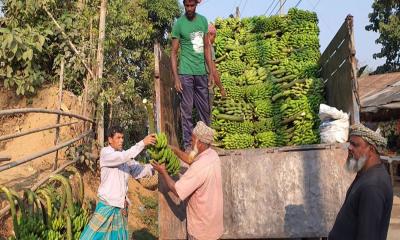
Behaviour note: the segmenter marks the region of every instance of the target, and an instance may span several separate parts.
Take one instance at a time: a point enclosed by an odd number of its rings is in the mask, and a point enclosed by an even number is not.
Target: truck
[[[221,159],[224,201],[224,233],[221,239],[255,239],[278,238],[322,238],[327,236],[334,223],[337,214],[344,200],[347,189],[355,177],[343,168],[347,158],[347,144],[342,144],[320,144],[282,147],[232,150],[216,149]],[[321,78],[325,84],[326,100],[327,104],[350,114],[351,123],[359,122],[359,102],[357,94],[356,65],[353,25],[353,17],[349,14],[319,60]],[[171,70],[169,56],[156,43],[154,48],[155,62],[155,111],[158,131],[166,132],[170,144],[179,146],[180,124],[179,100],[174,88],[174,82]],[[159,181],[159,239],[187,239],[186,224],[186,203],[182,202],[171,193],[163,181]]]

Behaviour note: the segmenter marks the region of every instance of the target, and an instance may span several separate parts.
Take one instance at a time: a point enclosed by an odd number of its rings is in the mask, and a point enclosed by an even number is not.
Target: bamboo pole
[[[62,100],[63,94],[63,90],[64,72],[64,66],[65,62],[63,57],[61,60],[60,78],[59,87],[58,105],[56,109],[61,110]],[[60,129],[58,126],[56,129],[56,132],[54,144],[56,146],[59,142],[60,133]],[[53,170],[56,170],[57,169],[58,159],[58,149],[56,152],[55,159],[54,163]],[[60,119],[61,117],[58,113],[56,123],[57,125],[60,124]]]
[[[27,156],[15,161],[0,166],[0,172],[7,170],[35,159],[49,154],[72,144],[73,143],[78,141],[89,135],[93,131],[89,130],[80,135],[79,136],[68,141],[58,145],[46,150]]]
[[[82,120],[87,121],[92,123],[96,123],[93,120],[83,116],[77,114],[69,113],[57,110],[51,110],[39,108],[23,108],[19,109],[16,109],[0,110],[0,116],[16,114],[27,113],[42,113],[55,114],[59,114],[64,116],[73,117]]]
[[[106,18],[107,4],[107,0],[101,0],[100,12],[99,29],[99,34],[97,54],[97,73],[96,77],[97,83],[98,90],[97,88],[97,94],[100,93],[101,89],[101,83],[103,75],[104,53],[104,42],[105,36]],[[102,105],[98,108],[97,131],[97,136],[98,144],[101,146],[105,145],[104,144],[104,104],[100,104]]]
[[[39,132],[55,128],[57,128],[72,125],[78,123],[76,120],[75,122],[73,122],[61,124],[52,125],[39,128],[32,129],[27,131],[1,136],[0,137],[0,141],[4,141],[6,140],[15,138]]]

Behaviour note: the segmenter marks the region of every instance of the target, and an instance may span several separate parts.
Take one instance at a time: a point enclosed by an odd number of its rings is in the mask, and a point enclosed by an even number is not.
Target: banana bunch
[[[252,135],[248,134],[240,134],[234,133],[236,134],[226,134],[222,141],[225,148],[226,149],[243,149],[250,148],[254,146],[254,138]]]
[[[298,120],[294,121],[294,129],[293,136],[289,142],[290,145],[296,145],[313,144],[318,143],[319,139],[319,135],[318,131],[319,130],[314,128],[314,124],[312,121],[304,120]]]
[[[304,48],[311,49],[315,51],[319,52],[319,47],[320,47],[319,43],[319,39],[317,34],[314,34],[309,32],[307,33],[295,34],[291,34],[287,33],[288,37],[287,47],[288,46],[289,46],[295,49],[300,49]]]
[[[231,121],[227,121],[222,124],[221,129],[222,132],[232,134],[236,133],[241,134],[252,134],[254,131],[254,126],[253,122],[249,121],[239,122]]]
[[[59,232],[54,230],[49,229],[51,230],[48,230],[44,232],[43,231],[42,239],[55,240],[61,240],[65,239],[63,235]]]
[[[273,108],[272,103],[269,99],[264,99],[266,100],[258,100],[255,102],[255,106],[254,111],[255,115],[258,119],[262,119],[271,117],[272,115]]]
[[[259,84],[262,83],[266,76],[266,72],[264,76],[261,76],[264,78],[259,77],[258,74],[257,69],[253,69],[255,68],[247,70],[244,73],[244,78],[246,79],[246,83],[249,85]]]
[[[80,236],[86,225],[89,221],[90,220],[89,217],[90,217],[89,212],[86,208],[79,208],[80,206],[76,204],[75,207],[77,210],[77,215],[73,217],[72,222],[72,231],[74,236],[72,237],[75,239],[79,239]]]
[[[246,64],[240,60],[238,59],[231,59],[220,63],[218,63],[217,68],[220,73],[227,72],[231,75],[235,76],[239,76],[244,73],[244,72],[246,68]]]
[[[229,97],[234,100],[239,101],[243,99],[244,99],[245,93],[245,89],[243,87],[239,86],[224,86],[226,92]]]
[[[272,97],[273,85],[273,84],[269,82],[265,82],[267,83],[263,83],[254,85],[247,86],[245,90],[245,94],[247,102],[255,103],[258,100],[268,99]]]
[[[290,56],[291,61],[299,62],[303,62],[308,61],[317,62],[319,59],[321,55],[319,51],[311,48],[302,48],[294,50]]]
[[[216,119],[223,119],[233,121],[237,121],[242,122],[245,120],[251,120],[253,117],[253,107],[252,105],[247,103],[242,100],[238,101],[233,99],[231,97],[223,100],[217,100],[213,101],[218,105],[213,109],[213,117]],[[228,116],[233,116],[230,118],[226,116]]]
[[[284,104],[281,105],[280,110],[284,118],[288,118],[299,114],[302,112],[307,111],[311,112],[311,109],[309,105],[307,97],[303,97],[299,99],[289,99],[285,100]]]
[[[268,132],[263,132],[256,134],[255,139],[257,147],[273,147],[277,146],[276,141],[276,134],[272,131],[266,131]]]
[[[293,145],[288,142],[292,139],[293,133],[294,128],[289,129],[286,127],[281,127],[277,129],[275,133],[276,133],[276,145],[278,146],[282,146]]]
[[[253,42],[247,42],[247,43],[244,47],[244,55],[243,57],[244,59],[248,64],[252,62],[261,62],[262,60],[263,55],[263,51],[267,51],[261,47],[261,40]]]
[[[253,27],[253,32],[260,33],[264,33],[282,29],[286,24],[287,26],[287,20],[285,17],[277,16],[265,17],[267,16],[259,16],[251,18],[250,23]]]
[[[292,21],[308,22],[313,23],[318,23],[318,18],[316,13],[314,12],[303,10],[295,8],[291,8],[288,12],[288,18]]]
[[[167,169],[168,173],[172,175],[176,175],[179,173],[180,169],[180,161],[178,158],[172,151],[168,146],[168,141],[166,135],[163,133],[161,133],[156,135],[156,141],[157,141],[156,145],[152,147],[147,150],[151,158],[159,164],[165,164]]]
[[[260,133],[264,132],[271,131],[275,130],[275,126],[274,119],[272,118],[263,118],[265,119],[261,119],[255,122],[254,123],[254,129],[255,133]]]

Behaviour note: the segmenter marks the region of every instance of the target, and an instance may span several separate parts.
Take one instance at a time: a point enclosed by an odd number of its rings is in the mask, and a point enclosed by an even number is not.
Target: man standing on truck
[[[150,164],[141,165],[133,159],[148,145],[154,144],[156,140],[154,134],[149,135],[126,151],[122,149],[124,140],[122,128],[115,126],[108,129],[108,140],[109,146],[102,148],[100,154],[101,181],[98,191],[98,196],[99,200],[97,204],[96,209],[89,222],[79,238],[85,240],[89,239],[93,240],[108,239],[129,239],[127,225],[127,217],[128,199],[126,196],[128,189],[128,181],[130,176],[137,179],[153,175],[153,168]]]
[[[357,174],[353,182],[347,192],[345,200],[341,209],[337,216],[336,221],[328,237],[329,240],[386,240],[390,219],[393,200],[393,192],[390,178],[385,167],[380,159],[380,154],[386,146],[386,139],[368,128],[361,124],[357,124],[350,127],[350,136],[349,155],[346,164],[348,170]]]
[[[184,15],[178,18],[172,29],[172,38],[171,65],[174,78],[176,91],[180,94],[181,100],[180,106],[183,136],[183,143],[185,150],[189,151],[191,149],[190,142],[193,125],[192,119],[193,105],[195,106],[199,114],[201,121],[210,126],[210,112],[208,82],[213,74],[210,45],[208,38],[208,23],[206,18],[195,11],[199,0],[183,0],[185,11]],[[178,71],[177,56],[180,47],[179,62],[179,69]],[[210,70],[208,79],[207,74],[206,65]]]
[[[213,141],[215,131],[200,121],[193,130],[192,137],[193,150],[196,156],[193,163],[189,167],[182,177],[176,182],[169,176],[164,164],[160,165],[153,163],[154,169],[158,171],[170,190],[183,201],[188,198],[187,211],[187,223],[188,239],[193,240],[212,240],[219,239],[223,233],[223,195],[222,186],[221,165],[219,155],[209,146]],[[177,148],[171,147],[178,157],[187,161],[189,154],[181,151]]]

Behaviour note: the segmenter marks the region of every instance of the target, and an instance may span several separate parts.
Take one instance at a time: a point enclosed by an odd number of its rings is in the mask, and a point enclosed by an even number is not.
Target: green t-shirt
[[[206,67],[204,53],[204,37],[208,30],[208,24],[207,19],[203,16],[196,13],[195,18],[190,22],[185,15],[178,18],[172,29],[172,38],[178,39],[180,44],[179,67],[179,74],[192,75],[206,75]]]

